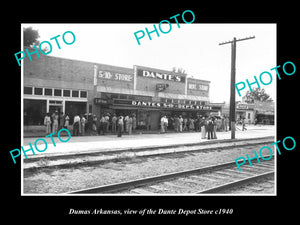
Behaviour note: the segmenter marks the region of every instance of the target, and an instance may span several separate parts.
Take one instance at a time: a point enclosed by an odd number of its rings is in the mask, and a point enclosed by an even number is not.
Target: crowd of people
[[[47,113],[44,119],[44,124],[46,127],[46,134],[49,134],[55,132],[55,133],[62,128],[67,128],[67,129],[71,126],[73,126],[73,136],[94,135],[104,135],[108,133],[118,134],[119,137],[124,133],[132,134],[136,130],[137,122],[135,114],[127,115],[123,117],[121,114],[118,118],[115,114],[111,115],[108,113],[101,115],[98,119],[96,115],[88,114],[83,115],[76,113],[74,117],[73,116],[73,121],[72,125],[70,123],[70,118],[68,114],[63,115],[62,111],[59,116],[58,111],[52,113],[54,114]]]
[[[54,132],[57,133],[58,131],[59,130],[63,128],[68,128],[70,119],[67,113],[65,116],[61,111],[60,116],[57,110],[51,114],[48,112],[44,118],[44,124],[46,127],[46,134],[49,134]]]
[[[68,128],[73,125],[73,136],[86,135],[104,135],[109,133],[118,135],[120,137],[124,134],[130,135],[136,131],[137,125],[136,114],[120,115],[106,113],[98,117],[96,115],[88,114],[83,115],[76,113],[74,116],[72,125],[70,123],[70,118],[68,114],[59,113],[56,111],[51,114],[48,112],[44,119],[44,124],[46,127],[46,134],[55,133],[62,128]],[[162,115],[160,119],[160,133],[165,133],[171,130],[178,132],[201,132],[201,137],[206,139],[206,133],[208,139],[217,139],[216,131],[228,131],[229,122],[227,117],[205,117],[197,116],[196,118],[179,115],[172,116]],[[145,120],[146,129],[151,130],[151,116],[148,114]]]
[[[216,131],[228,131],[229,120],[225,117],[212,117],[214,116],[207,117],[203,117],[199,116],[196,118],[190,117],[192,118],[184,117],[181,115],[175,115],[175,116],[168,119],[166,115],[162,115],[160,122],[161,133],[166,133],[168,130],[169,124],[171,129],[174,129],[175,132],[182,132],[186,131],[193,132],[193,131],[202,133],[201,137],[202,139],[206,138],[206,134],[208,134],[208,139],[215,139],[217,138]]]

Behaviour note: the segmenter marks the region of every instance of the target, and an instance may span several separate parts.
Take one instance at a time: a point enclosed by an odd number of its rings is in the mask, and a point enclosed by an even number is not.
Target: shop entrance
[[[160,120],[161,114],[159,111],[152,111],[150,112],[151,122],[151,130],[155,130],[159,129]]]
[[[137,125],[139,129],[145,129],[155,130],[159,129],[159,128],[161,113],[160,111],[148,110],[138,110],[137,117]],[[147,126],[150,125],[149,127]]]
[[[87,103],[85,102],[69,101],[65,101],[65,114],[69,114],[68,115],[70,119],[70,124],[73,124],[73,120],[75,115],[77,114],[80,115],[84,115],[86,112],[87,107]]]
[[[63,106],[51,105],[49,105],[49,112],[51,115],[56,111],[57,111],[59,116],[61,114],[59,113],[63,111],[63,108],[62,110]]]

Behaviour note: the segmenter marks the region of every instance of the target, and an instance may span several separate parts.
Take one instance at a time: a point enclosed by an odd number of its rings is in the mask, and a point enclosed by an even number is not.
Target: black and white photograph
[[[23,140],[22,147],[22,194],[27,195],[208,195],[276,195],[276,165],[275,160],[277,153],[274,143],[276,139],[275,113],[276,103],[276,70],[270,70],[276,66],[276,24],[195,24],[182,22],[178,24],[165,20],[158,25],[148,24],[22,24],[24,50],[18,55],[23,74],[22,109]],[[194,12],[187,11],[180,20],[191,21]],[[286,71],[290,74],[294,66],[286,64]]]

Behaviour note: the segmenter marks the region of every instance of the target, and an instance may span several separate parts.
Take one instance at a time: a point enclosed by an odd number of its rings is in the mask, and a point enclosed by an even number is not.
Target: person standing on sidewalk
[[[124,119],[124,123],[125,133],[128,133],[128,123],[129,117],[127,114]]]
[[[46,127],[46,133],[47,135],[51,133],[51,122],[50,113],[47,113],[45,117],[44,118],[44,124]]]
[[[191,118],[189,120],[189,131],[193,131],[194,129],[194,120],[195,119]]]
[[[206,133],[206,121],[204,116],[200,122],[201,132],[201,139],[205,139]]]
[[[131,135],[132,133],[132,127],[133,123],[132,116],[130,115],[127,122],[128,124],[128,134]]]
[[[164,133],[165,132],[164,127],[164,116],[162,116],[160,120],[161,132],[162,133]]]
[[[132,119],[133,123],[132,128],[133,128],[133,132],[135,132],[137,126],[137,122],[135,114],[133,114]]]
[[[181,115],[179,117],[179,132],[182,132],[183,126],[183,119]]]
[[[58,111],[55,111],[52,115],[52,132],[53,132],[57,133],[58,127],[58,122],[59,116],[58,115]]]
[[[65,120],[64,124],[64,128],[68,129],[69,123],[70,118],[69,118],[68,114],[65,114],[64,122]]]
[[[168,123],[168,119],[165,114],[164,119],[164,130],[166,134],[167,132]]]
[[[74,117],[73,126],[73,136],[78,136],[79,132],[79,128],[80,118],[78,114],[77,113]]]
[[[174,120],[175,127],[174,125],[174,127],[176,132],[180,131],[179,130],[179,125],[180,123],[179,118],[176,114]]]
[[[245,123],[245,118],[242,118],[242,131],[247,130]]]
[[[213,133],[214,125],[212,119],[213,118],[209,118],[208,122],[207,120],[207,125],[208,139],[213,139]]]
[[[184,117],[183,122],[183,131],[186,131],[187,129],[187,123],[188,121],[186,117]]]
[[[116,134],[117,128],[116,130],[117,126],[117,119],[116,114],[113,114],[112,121],[112,133],[115,134]]]
[[[99,132],[100,136],[101,134],[105,135],[106,124],[106,120],[104,116],[105,115],[102,115],[100,121],[100,127]]]
[[[81,121],[80,119],[81,127],[81,135],[83,135],[84,137],[85,133],[85,127],[86,121],[87,121],[83,115],[81,115]]]
[[[123,122],[123,118],[122,115],[120,115],[117,121],[117,137],[121,137],[122,135],[123,129],[123,124],[124,126]]]
[[[217,139],[216,131],[217,127],[217,125],[216,118],[214,117],[212,117],[213,129],[213,134],[212,139]]]
[[[92,135],[97,135],[97,126],[98,122],[97,117],[96,115],[93,115],[92,120]]]
[[[63,128],[64,124],[65,115],[64,117],[63,112],[60,112],[59,121],[59,130]]]
[[[105,118],[105,129],[104,129],[106,133],[109,133],[109,121],[110,117],[109,119],[109,114],[107,113],[104,118]]]

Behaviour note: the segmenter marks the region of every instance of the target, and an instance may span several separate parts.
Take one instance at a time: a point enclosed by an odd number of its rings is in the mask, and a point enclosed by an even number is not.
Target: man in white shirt
[[[80,118],[78,114],[76,114],[74,118],[73,125],[73,135],[76,136],[79,134],[79,130]]]
[[[164,132],[167,132],[168,123],[168,119],[165,115],[164,117]]]

